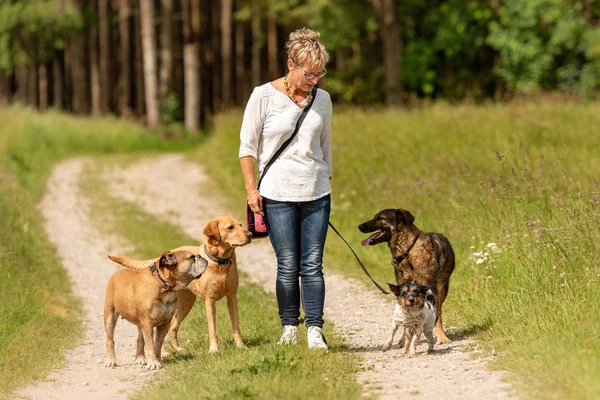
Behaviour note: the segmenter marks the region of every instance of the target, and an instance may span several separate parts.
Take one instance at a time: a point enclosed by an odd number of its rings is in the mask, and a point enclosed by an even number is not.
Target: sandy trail
[[[83,299],[87,311],[84,343],[67,354],[67,368],[52,373],[46,381],[19,391],[19,395],[32,398],[61,398],[111,399],[125,398],[154,374],[131,365],[114,369],[105,369],[101,362],[104,356],[104,333],[102,325],[102,313],[105,285],[115,268],[106,258],[107,253],[123,253],[127,246],[123,239],[106,238],[91,228],[85,199],[79,194],[78,183],[85,160],[76,159],[57,165],[48,184],[48,192],[41,205],[50,239],[56,246],[72,279],[75,293]],[[383,354],[378,349],[387,337],[394,301],[358,281],[328,272],[325,266],[327,292],[325,317],[352,348],[362,356],[363,369],[357,378],[363,387],[364,394],[375,395],[382,399],[416,398],[473,399],[509,399],[510,385],[503,382],[504,373],[486,370],[484,360],[471,360],[471,354],[462,350],[470,341],[457,340],[448,345],[436,346],[436,352],[430,355],[423,354],[427,344],[421,343],[417,350],[421,355],[411,359],[405,358],[397,347]],[[187,161],[180,155],[166,155],[141,160],[124,168],[117,167],[109,169],[103,178],[111,184],[111,192],[165,221],[179,226],[186,234],[200,242],[204,225],[215,216],[228,214],[222,199],[214,189],[214,185],[201,167]],[[268,240],[260,240],[238,250],[238,264],[252,282],[260,284],[269,292],[275,291],[275,257]],[[130,323],[119,323],[117,357],[121,363],[133,361],[136,330]],[[168,197],[169,187],[190,189],[176,199]],[[331,235],[329,240],[340,240]]]
[[[84,317],[84,337],[81,344],[66,353],[66,368],[49,373],[45,380],[19,390],[15,393],[17,397],[36,399],[61,399],[65,400],[96,399],[126,399],[155,373],[142,370],[133,363],[138,328],[121,320],[116,327],[116,351],[119,368],[107,369],[103,364],[105,353],[105,334],[103,326],[103,313],[106,284],[110,276],[117,270],[116,265],[107,258],[107,254],[127,251],[125,240],[114,237],[106,238],[92,227],[86,198],[80,193],[79,186],[86,161],[81,159],[72,159],[56,166],[48,181],[46,193],[39,207],[46,220],[45,227],[50,241],[57,249],[58,254],[69,274],[74,294],[81,298],[86,313]]]

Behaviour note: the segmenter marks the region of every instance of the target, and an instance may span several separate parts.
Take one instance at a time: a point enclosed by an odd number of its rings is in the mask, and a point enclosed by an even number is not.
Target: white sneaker
[[[281,345],[286,344],[296,345],[298,341],[298,327],[293,325],[284,325],[283,328],[283,332],[281,337],[277,344]]]
[[[308,337],[307,335],[308,347],[310,349],[323,349],[327,350],[328,348],[325,338],[320,327],[314,326],[310,326],[308,329]]]

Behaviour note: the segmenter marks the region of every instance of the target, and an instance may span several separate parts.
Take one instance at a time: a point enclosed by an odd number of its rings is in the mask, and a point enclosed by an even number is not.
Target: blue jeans
[[[276,292],[280,317],[282,325],[298,325],[300,321],[300,307],[301,297],[305,316],[306,325],[322,327],[323,323],[323,313],[325,294],[325,285],[322,269],[323,251],[327,234],[331,202],[329,194],[317,200],[305,202],[282,202],[263,198],[263,208],[265,215],[265,222],[268,228],[269,236],[277,257],[277,269]]]

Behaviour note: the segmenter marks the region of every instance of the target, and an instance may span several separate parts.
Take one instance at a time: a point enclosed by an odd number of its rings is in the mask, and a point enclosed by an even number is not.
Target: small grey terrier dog
[[[382,347],[382,351],[386,351],[390,349],[392,345],[394,336],[399,328],[404,328],[399,342],[401,346],[404,346],[404,352],[409,354],[411,357],[416,355],[416,345],[423,332],[428,340],[428,352],[432,352],[436,341],[434,330],[437,317],[434,308],[435,298],[430,285],[422,285],[412,281],[407,281],[398,286],[392,284],[388,284],[397,299],[393,315],[391,335]]]

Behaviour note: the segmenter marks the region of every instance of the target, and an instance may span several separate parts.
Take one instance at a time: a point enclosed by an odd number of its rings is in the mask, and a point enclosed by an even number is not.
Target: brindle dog
[[[447,238],[440,233],[428,232],[423,231],[413,224],[415,218],[409,211],[402,209],[386,209],[377,213],[374,218],[359,225],[358,229],[364,233],[376,232],[361,242],[365,246],[387,242],[392,254],[396,281],[399,285],[406,281],[413,281],[426,285],[431,285],[435,290],[436,297],[435,310],[438,317],[435,328],[438,344],[449,343],[450,339],[445,334],[442,323],[442,306],[448,293],[450,277],[455,267],[455,257],[453,249]]]

